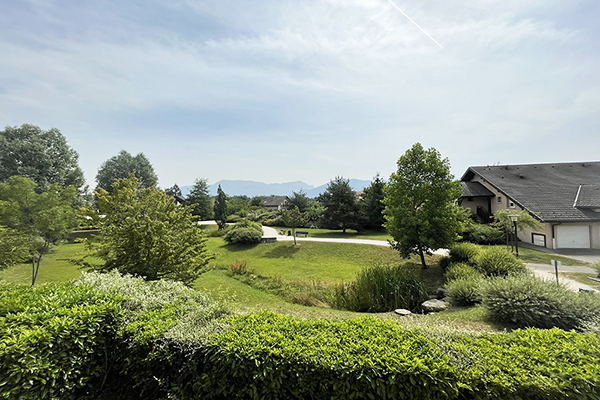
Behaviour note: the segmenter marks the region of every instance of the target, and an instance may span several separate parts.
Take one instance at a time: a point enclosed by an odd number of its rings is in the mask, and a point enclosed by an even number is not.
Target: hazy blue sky
[[[350,178],[371,179],[378,171],[386,178],[395,168],[396,159],[417,141],[437,149],[451,161],[453,173],[459,177],[469,165],[600,160],[600,2],[596,0],[445,0],[395,0],[395,4],[442,45],[443,50],[391,5],[389,0],[254,1],[204,0],[84,1],[0,0],[0,128],[30,123],[46,128],[57,127],[80,154],[80,163],[91,187],[99,164],[124,149],[133,154],[143,151],[154,165],[162,187],[191,184],[199,176],[212,183],[222,179],[256,180],[271,183],[301,180],[317,186],[339,175]]]

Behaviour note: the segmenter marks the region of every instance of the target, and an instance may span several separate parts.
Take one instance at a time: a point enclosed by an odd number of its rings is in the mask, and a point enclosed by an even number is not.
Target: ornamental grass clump
[[[472,243],[465,242],[455,244],[450,250],[450,259],[452,263],[466,263],[470,265],[475,265],[475,259],[480,252],[481,251],[479,246]]]
[[[515,324],[520,327],[550,328],[555,327],[566,330],[589,331],[590,327],[597,326],[600,315],[600,295],[596,293],[572,292],[564,286],[552,281],[546,281],[527,275],[521,275],[490,279],[483,288],[482,294],[483,304],[489,311],[492,319],[499,322]]]
[[[482,302],[482,288],[485,282],[483,276],[471,276],[467,277],[463,277],[453,280],[446,285],[446,295],[453,305],[464,306],[471,306]]]
[[[458,263],[450,265],[446,272],[446,278],[449,282],[457,279],[478,278],[482,277],[482,274],[474,267],[468,264],[464,263]]]
[[[474,260],[475,268],[487,277],[504,276],[527,273],[528,269],[524,264],[511,253],[503,248],[493,247],[484,250],[477,254]]]
[[[361,312],[385,312],[400,308],[415,310],[422,302],[428,298],[426,288],[418,273],[415,269],[403,264],[396,265],[384,264],[376,264],[360,271],[355,281],[348,283],[344,282],[336,287],[334,304],[338,308]]]

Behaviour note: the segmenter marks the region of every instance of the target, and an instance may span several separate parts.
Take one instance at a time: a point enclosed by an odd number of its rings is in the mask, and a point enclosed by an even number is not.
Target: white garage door
[[[557,248],[590,248],[589,226],[562,226],[558,225],[556,234],[557,238]]]

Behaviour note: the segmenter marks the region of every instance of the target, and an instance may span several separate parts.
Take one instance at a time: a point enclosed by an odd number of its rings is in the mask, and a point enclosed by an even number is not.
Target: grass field
[[[379,232],[375,231],[364,231],[360,234],[356,231],[348,228],[345,234],[340,230],[319,229],[311,228],[297,228],[297,230],[309,232],[309,237],[322,238],[334,238],[357,239],[364,239],[381,240],[385,241],[393,239],[386,231]],[[283,227],[272,227],[278,231],[282,229],[287,231],[292,229]]]

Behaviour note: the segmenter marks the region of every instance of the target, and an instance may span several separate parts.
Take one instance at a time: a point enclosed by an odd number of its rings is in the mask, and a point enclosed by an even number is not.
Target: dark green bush
[[[500,229],[491,225],[475,223],[467,224],[466,230],[462,232],[463,241],[483,245],[496,245],[504,243],[504,232]]]
[[[595,325],[600,317],[600,295],[593,293],[580,293],[572,292],[564,286],[552,281],[546,281],[527,275],[490,279],[483,289],[483,304],[490,312],[491,317],[496,321],[515,324],[522,327],[550,328],[555,327],[566,330],[574,329],[580,331],[586,330],[588,326]]]
[[[499,247],[493,247],[482,250],[475,258],[475,267],[483,274],[489,277],[498,276],[506,276],[512,274],[519,274],[526,273],[528,270],[526,266],[518,259],[514,255],[503,248]]]
[[[480,251],[480,247],[472,243],[456,243],[450,250],[450,258],[452,263],[466,263],[471,265],[475,264],[475,259]]]
[[[452,262],[452,261],[450,257],[441,257],[439,260],[439,266],[442,270],[442,271],[446,272],[450,266]]]
[[[246,219],[241,219],[235,226],[230,229],[224,237],[224,240],[229,244],[253,244],[260,243],[263,233],[262,226],[259,224]]]
[[[19,286],[0,286],[0,399],[78,399],[94,397],[95,391],[101,389],[103,379],[106,375],[106,362],[123,313],[118,309],[122,299],[118,296],[99,293],[88,286],[69,284],[49,284],[34,288]]]
[[[482,277],[482,274],[474,267],[468,264],[464,263],[457,263],[451,264],[446,273],[446,280],[451,281],[457,279],[475,278]]]
[[[355,281],[338,285],[335,290],[335,298],[334,302],[336,307],[353,311],[368,312],[383,312],[401,308],[412,310],[416,309],[422,302],[428,298],[425,286],[417,271],[409,266],[403,264],[397,265],[379,264],[365,268],[359,272]]]
[[[453,280],[446,285],[447,290],[446,294],[451,303],[455,305],[465,306],[469,306],[481,303],[482,299],[482,286],[484,283],[483,277],[479,276],[471,276],[467,277],[464,277]]]

